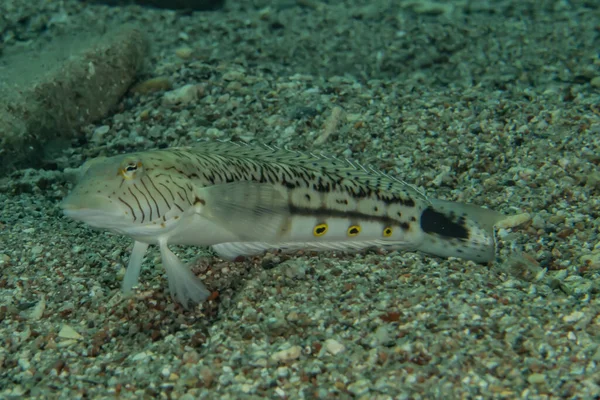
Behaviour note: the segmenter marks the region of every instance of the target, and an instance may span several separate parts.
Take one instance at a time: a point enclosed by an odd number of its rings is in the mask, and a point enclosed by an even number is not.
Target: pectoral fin
[[[149,245],[146,243],[135,241],[126,271],[124,278],[122,282],[122,290],[125,295],[128,295],[132,293],[133,287],[138,285],[139,279],[140,274],[144,256],[147,250]]]
[[[288,201],[283,192],[274,185],[248,181],[222,184],[199,188],[196,192],[197,196],[196,203],[197,211],[200,215],[217,223],[225,229],[238,236],[240,241],[279,241],[289,225],[290,213]]]

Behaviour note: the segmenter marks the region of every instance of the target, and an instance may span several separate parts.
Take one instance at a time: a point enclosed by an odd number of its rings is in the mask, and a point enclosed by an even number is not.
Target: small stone
[[[41,319],[45,310],[46,304],[45,297],[43,296],[33,309],[29,315],[29,319],[35,321]]]
[[[92,141],[95,142],[100,142],[104,140],[104,135],[109,132],[110,128],[110,127],[106,125],[102,125],[102,126],[96,128],[93,133],[92,136]]]
[[[394,342],[394,337],[391,333],[387,326],[383,325],[380,325],[371,336],[371,341],[370,343],[372,347],[387,346]]]
[[[32,250],[31,250],[34,255],[38,255],[42,253],[44,249],[44,247],[39,245],[34,247],[33,246]]]
[[[270,357],[272,361],[278,362],[282,362],[294,360],[299,358],[301,354],[302,350],[300,346],[296,345],[289,348],[273,353]]]
[[[281,378],[287,378],[289,375],[289,368],[284,366],[280,366],[282,367],[277,368],[276,372],[278,377]]]
[[[362,396],[366,394],[370,391],[370,381],[366,379],[361,379],[348,385],[347,389],[348,391],[356,396]]]
[[[240,386],[240,389],[243,393],[248,394],[252,392],[253,390],[253,386],[249,384],[245,383]]]
[[[140,120],[145,121],[149,119],[150,119],[151,113],[152,112],[148,109],[144,109],[146,110],[141,111],[139,115]]]
[[[546,379],[546,376],[543,374],[538,373],[534,373],[530,375],[529,376],[527,379],[530,384],[540,384],[545,383]]]
[[[574,323],[584,318],[586,314],[580,311],[575,311],[570,314],[563,317],[563,321],[567,323]]]
[[[59,348],[64,348],[68,347],[77,343],[78,341],[74,339],[67,339],[60,341],[56,346]]]
[[[325,342],[325,348],[327,352],[333,355],[337,355],[345,350],[345,346],[334,339],[327,339]]]
[[[596,88],[600,88],[600,76],[593,77],[590,81],[591,86]]]
[[[163,103],[167,105],[188,104],[193,102],[197,100],[202,89],[201,85],[195,85],[189,84],[174,90],[168,92],[164,94],[163,99]]]
[[[131,360],[135,362],[143,361],[145,360],[149,357],[149,353],[145,352],[140,352],[132,357]]]
[[[590,254],[587,254],[580,257],[579,262],[591,269],[600,269],[600,251],[595,251]]]
[[[82,336],[71,327],[68,325],[63,325],[63,326],[59,333],[58,332],[58,337],[65,339],[80,340],[83,338]]]
[[[8,255],[4,254],[0,254],[0,265],[8,264],[10,261],[10,257]]]
[[[163,91],[171,89],[172,85],[170,79],[166,77],[156,77],[144,81],[139,83],[132,88],[132,92],[142,94],[146,94],[159,91]]]
[[[257,358],[259,359],[251,360],[249,363],[251,366],[265,368],[263,367],[267,367],[268,363],[267,359],[265,358]]]
[[[223,74],[222,79],[225,81],[237,81],[243,79],[244,75],[244,73],[240,71],[230,71]]]
[[[286,277],[293,279],[298,279],[304,277],[306,273],[306,267],[305,263],[301,260],[292,259],[284,262],[280,264],[280,269]]]
[[[516,227],[525,224],[531,220],[531,215],[528,213],[521,213],[523,214],[518,214],[510,216],[500,221],[496,225],[496,227],[502,229],[507,229]]]
[[[30,368],[31,364],[29,360],[25,358],[19,358],[18,361],[18,363],[21,369],[24,371],[28,370]]]
[[[185,60],[189,59],[192,55],[194,50],[188,47],[183,47],[175,50],[175,55],[180,58]]]

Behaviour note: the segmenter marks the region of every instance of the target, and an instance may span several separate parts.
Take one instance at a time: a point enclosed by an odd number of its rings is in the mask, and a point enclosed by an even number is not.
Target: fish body
[[[373,247],[407,251],[418,251],[442,257],[454,256],[479,262],[490,262],[495,256],[493,225],[502,217],[499,213],[472,205],[429,199],[411,186],[397,179],[350,161],[266,147],[256,147],[230,142],[210,142],[191,147],[149,151],[92,160],[84,165],[81,180],[62,204],[64,214],[95,227],[134,238],[134,245],[123,283],[123,290],[128,293],[137,284],[144,255],[149,245],[158,245],[166,271],[172,296],[185,306],[204,301],[210,294],[203,284],[169,249],[170,244],[209,246],[222,258],[233,259],[238,256],[259,254],[267,250],[325,250],[356,251]]]

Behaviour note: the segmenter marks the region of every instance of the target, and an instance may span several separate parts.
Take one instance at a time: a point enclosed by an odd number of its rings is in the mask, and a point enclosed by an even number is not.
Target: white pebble
[[[58,335],[61,338],[66,339],[79,340],[83,338],[82,336],[71,327],[68,325],[63,325],[63,326]]]
[[[102,140],[105,134],[109,132],[110,128],[108,125],[104,125],[97,127],[94,131],[92,135],[92,141],[93,141],[97,142]]]
[[[10,257],[8,255],[4,254],[0,254],[0,265],[6,264],[10,261]]]
[[[31,364],[28,359],[23,358],[19,358],[18,361],[19,366],[20,366],[23,371],[27,370],[30,368]]]
[[[523,213],[521,214],[513,215],[506,218],[498,222],[496,225],[497,228],[502,228],[507,229],[516,227],[525,224],[531,220],[531,215],[528,213]]]
[[[546,376],[543,374],[538,373],[534,373],[530,375],[529,375],[528,379],[527,379],[530,384],[541,384],[545,382],[546,380]]]
[[[348,391],[356,396],[361,396],[367,394],[370,390],[370,381],[366,379],[361,379],[349,385],[348,385],[347,389]]]
[[[187,104],[196,101],[198,98],[200,87],[196,85],[189,84],[174,90],[166,92],[163,97],[163,103],[167,105]]]
[[[42,317],[45,310],[46,304],[45,298],[43,295],[40,300],[32,310],[30,314],[29,315],[29,319],[32,320],[38,320]]]
[[[134,361],[142,361],[146,360],[149,356],[149,353],[145,352],[140,352],[132,357],[131,360]]]
[[[38,255],[42,253],[44,249],[44,247],[39,245],[34,247],[33,246],[32,250],[31,250],[34,255]]]
[[[567,323],[573,323],[578,321],[585,317],[585,315],[583,312],[579,311],[575,311],[570,314],[563,317],[563,321],[565,321]]]
[[[325,347],[328,353],[333,354],[331,355],[336,355],[344,351],[345,350],[345,346],[334,339],[327,339],[325,342]]]
[[[289,361],[294,360],[300,357],[302,348],[296,345],[286,349],[276,352],[271,355],[271,360],[276,362],[283,361]]]

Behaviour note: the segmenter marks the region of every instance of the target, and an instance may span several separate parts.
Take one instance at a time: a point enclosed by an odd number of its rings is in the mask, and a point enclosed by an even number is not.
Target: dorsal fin
[[[207,141],[199,143],[188,149],[194,152],[218,155],[235,158],[245,158],[256,159],[274,163],[296,166],[315,171],[322,171],[354,179],[360,182],[371,181],[375,178],[383,183],[390,183],[400,186],[403,190],[411,192],[426,202],[430,202],[426,195],[413,186],[401,180],[391,176],[370,166],[364,166],[358,162],[334,157],[321,153],[317,154],[309,152],[304,152],[271,146],[264,144],[251,145],[243,142],[233,141]]]

